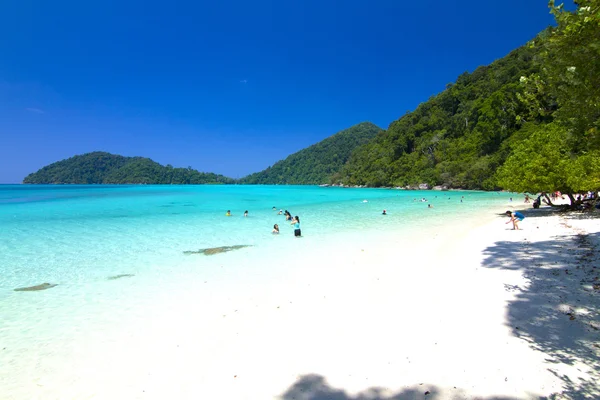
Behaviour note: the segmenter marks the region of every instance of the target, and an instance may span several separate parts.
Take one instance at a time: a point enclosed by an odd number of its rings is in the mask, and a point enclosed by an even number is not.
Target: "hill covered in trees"
[[[263,171],[255,173],[241,179],[239,183],[256,184],[319,184],[328,183],[331,176],[339,171],[347,161],[352,153],[358,146],[363,145],[376,136],[382,129],[369,122],[363,122],[335,134],[307,148],[293,154]]]
[[[600,189],[600,62],[600,0],[577,0],[577,10],[570,12],[551,0],[549,5],[558,26],[549,28],[529,43],[487,66],[479,67],[472,73],[464,73],[443,91],[393,123],[371,141],[355,151],[340,172],[331,178],[333,182],[352,185],[383,186],[402,186],[423,183],[473,189],[505,189],[523,192],[550,192],[556,190],[569,193]]]
[[[212,173],[202,173],[190,168],[175,168],[169,165],[163,166],[148,158],[138,157],[126,157],[103,152],[93,152],[75,156],[65,160],[59,161],[44,167],[26,177],[23,182],[27,184],[195,184],[218,183],[234,183],[233,179]]]
[[[479,67],[472,73],[463,73],[453,84],[448,84],[446,90],[419,105],[416,110],[391,123],[387,130],[378,134],[376,138],[353,153],[348,163],[332,180],[351,185],[384,186],[403,186],[424,183],[474,189],[478,188],[491,189],[497,187],[495,172],[508,156],[508,140],[523,127],[518,123],[517,116],[523,114],[527,107],[518,99],[523,90],[520,84],[520,78],[537,72],[539,67],[533,62],[539,51],[526,47],[522,47],[488,66]]]

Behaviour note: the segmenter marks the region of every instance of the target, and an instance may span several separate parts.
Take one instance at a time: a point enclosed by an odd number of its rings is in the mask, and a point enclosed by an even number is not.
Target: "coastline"
[[[114,317],[122,320],[118,330],[104,333],[100,325],[96,334],[72,343],[72,356],[58,360],[51,355],[52,342],[47,344],[48,353],[38,354],[37,371],[29,380],[0,375],[5,398],[133,398],[298,399],[307,400],[328,399],[353,400],[380,387],[372,399],[421,398],[428,391],[432,399],[475,398],[527,399],[561,393],[566,399],[587,392],[592,399],[598,392],[593,383],[600,379],[598,357],[598,301],[594,283],[580,281],[593,279],[592,263],[598,260],[599,230],[595,221],[577,217],[584,214],[545,215],[546,209],[528,211],[521,231],[511,231],[497,205],[460,220],[411,237],[410,231],[388,232],[339,243],[332,249],[329,242],[318,245],[306,239],[298,242],[297,249],[267,271],[250,271],[229,265],[205,282],[157,282],[154,307],[147,309],[115,309]],[[225,290],[217,283],[229,274],[240,279]],[[126,290],[136,291],[135,280],[123,281]]]

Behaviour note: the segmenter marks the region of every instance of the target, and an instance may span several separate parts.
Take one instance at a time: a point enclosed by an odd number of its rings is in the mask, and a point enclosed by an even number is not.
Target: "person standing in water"
[[[273,229],[272,234],[278,234],[280,233],[278,224],[274,224],[274,225]]]
[[[294,225],[294,233],[295,237],[301,237],[301,234],[300,221],[298,216],[295,216],[292,220],[291,224]]]
[[[244,213],[244,217],[248,217],[248,211],[247,209]]]

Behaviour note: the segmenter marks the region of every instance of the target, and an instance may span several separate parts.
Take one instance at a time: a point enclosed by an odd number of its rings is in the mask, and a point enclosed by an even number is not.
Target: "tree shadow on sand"
[[[548,362],[557,366],[548,369],[563,382],[563,390],[550,396],[551,400],[573,399],[600,399],[600,325],[599,306],[600,284],[599,233],[587,234],[570,225],[570,220],[593,218],[590,214],[564,214],[563,225],[571,231],[574,235],[556,237],[551,240],[533,243],[526,240],[521,243],[499,241],[485,249],[484,267],[522,271],[529,282],[527,286],[505,285],[507,291],[515,292],[515,299],[508,303],[507,322],[512,328],[514,335],[527,342],[531,347],[544,353]],[[324,376],[312,374],[302,376],[280,396],[281,400],[428,400],[455,399],[506,400],[514,398],[497,396],[487,397],[473,396],[459,388],[443,388],[428,384],[413,385],[398,391],[372,387],[354,395],[328,384]],[[578,369],[585,369],[588,379],[574,373]],[[564,365],[570,367],[569,372],[565,372]],[[534,215],[541,217],[547,213]]]
[[[392,392],[386,389],[374,387],[366,390],[355,395],[350,395],[346,391],[332,387],[328,384],[323,376],[313,374],[301,376],[280,398],[282,400],[424,400],[437,400],[442,398],[459,399],[503,400],[510,400],[514,398],[506,397],[479,397],[467,396],[464,391],[456,388],[444,391],[433,385],[421,384],[409,387],[397,392]]]
[[[598,253],[599,233],[587,234],[570,225],[570,220],[591,217],[584,214],[563,215],[562,224],[572,232],[572,236],[560,236],[548,241],[531,242],[526,239],[520,243],[500,241],[485,249],[486,258],[482,265],[487,267],[522,271],[529,284],[525,287],[511,286],[506,289],[516,293],[516,298],[508,304],[507,321],[516,336],[526,341],[531,347],[544,353],[548,362],[556,364],[556,368],[548,369],[563,381],[564,391],[550,398],[585,399],[600,399],[600,317],[598,312],[600,308],[600,263]],[[584,370],[591,378],[586,380],[576,373],[565,373],[560,363],[574,367],[570,371]]]

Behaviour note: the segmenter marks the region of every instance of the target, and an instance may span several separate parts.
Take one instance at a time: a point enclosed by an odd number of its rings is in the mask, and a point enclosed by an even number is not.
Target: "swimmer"
[[[428,208],[433,208],[433,205],[432,204],[428,204]]]
[[[279,234],[280,232],[279,233],[279,228],[278,224],[274,224],[272,234]]]
[[[244,215],[244,217],[248,217],[248,211],[247,209],[244,213],[243,217]]]
[[[382,213],[382,215],[387,215],[385,208]]]
[[[278,215],[282,215],[283,213],[284,212],[280,209],[278,213]]]
[[[229,210],[228,209],[225,215],[226,216],[231,216],[231,211]]]

